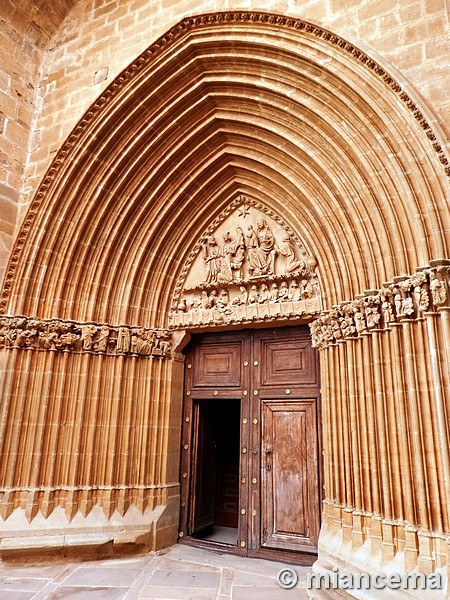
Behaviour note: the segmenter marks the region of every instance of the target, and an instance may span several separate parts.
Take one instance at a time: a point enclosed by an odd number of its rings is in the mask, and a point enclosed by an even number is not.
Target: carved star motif
[[[241,217],[245,218],[249,213],[250,209],[246,204],[243,204],[238,210],[238,216]]]

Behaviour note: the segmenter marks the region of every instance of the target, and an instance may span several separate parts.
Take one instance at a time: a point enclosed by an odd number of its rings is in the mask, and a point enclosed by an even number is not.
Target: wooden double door
[[[312,348],[308,327],[303,326],[194,336],[187,353],[182,441],[181,480],[181,512],[180,537],[190,543],[219,545],[250,556],[285,558],[307,564],[313,560],[316,553],[320,525],[321,501],[320,387],[317,351]],[[227,540],[213,535],[215,530],[228,531],[232,534]]]

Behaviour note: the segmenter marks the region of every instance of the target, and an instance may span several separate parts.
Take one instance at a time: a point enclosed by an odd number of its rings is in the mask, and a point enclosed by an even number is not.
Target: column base
[[[322,556],[314,565],[307,585],[308,589],[308,595],[311,600],[445,600],[449,597],[446,592],[448,584],[445,567],[428,576],[413,571],[406,575],[401,567],[402,557],[397,555],[396,560],[381,567],[377,570],[367,565],[363,565],[330,558],[326,559]]]
[[[65,509],[57,507],[46,520],[39,512],[30,524],[23,509],[15,509],[6,521],[0,520],[0,559],[5,560],[42,560],[49,557],[94,559],[131,554],[145,553],[162,549],[176,543],[178,534],[178,507],[179,497],[170,499],[167,505],[156,506],[153,510],[147,509],[142,513],[136,506],[131,505],[123,517],[116,510],[108,520],[100,506],[94,506],[86,518],[78,511],[69,524]]]

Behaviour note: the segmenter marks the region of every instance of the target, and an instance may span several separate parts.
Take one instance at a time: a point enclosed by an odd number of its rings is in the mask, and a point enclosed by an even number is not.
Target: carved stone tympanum
[[[172,327],[194,327],[271,320],[279,318],[294,319],[320,311],[320,298],[315,259],[309,254],[296,234],[280,217],[257,201],[239,196],[209,227],[195,247],[183,269],[175,290],[169,322]]]

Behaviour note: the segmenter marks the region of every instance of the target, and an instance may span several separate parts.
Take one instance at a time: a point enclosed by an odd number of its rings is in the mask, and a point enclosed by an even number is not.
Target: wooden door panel
[[[276,387],[293,388],[317,385],[318,379],[317,360],[315,351],[311,346],[311,340],[302,330],[290,332],[286,332],[286,336],[280,335],[279,331],[275,334],[258,334],[259,342],[260,367],[259,371],[260,375],[258,385],[261,390],[270,387]]]
[[[261,521],[262,547],[312,552],[316,551],[319,527],[318,458],[316,412],[316,400],[271,401],[262,402],[262,466],[261,470],[262,494]]]
[[[192,388],[239,388],[242,384],[242,345],[239,341],[232,343],[221,342],[214,344],[206,344],[196,348],[192,381]]]
[[[196,402],[195,407],[195,423],[193,445],[193,487],[194,493],[191,497],[191,504],[193,508],[191,515],[190,533],[194,534],[214,524],[216,499],[215,495],[217,471],[217,456],[214,429],[214,425],[207,410],[206,405]]]
[[[320,442],[318,422],[320,418],[320,386],[317,353],[312,347],[308,328],[303,327],[218,334],[202,334],[192,345],[187,358],[183,445],[186,450],[193,441],[189,454],[183,451],[181,516],[183,533],[202,540],[202,530],[209,525],[239,527],[239,545],[244,542],[249,554],[279,557],[287,552],[304,553],[307,558],[316,553],[320,522]],[[215,438],[216,452],[207,420],[208,407],[217,406],[223,402],[224,411],[215,413]],[[231,455],[231,447],[235,448],[234,459]]]

